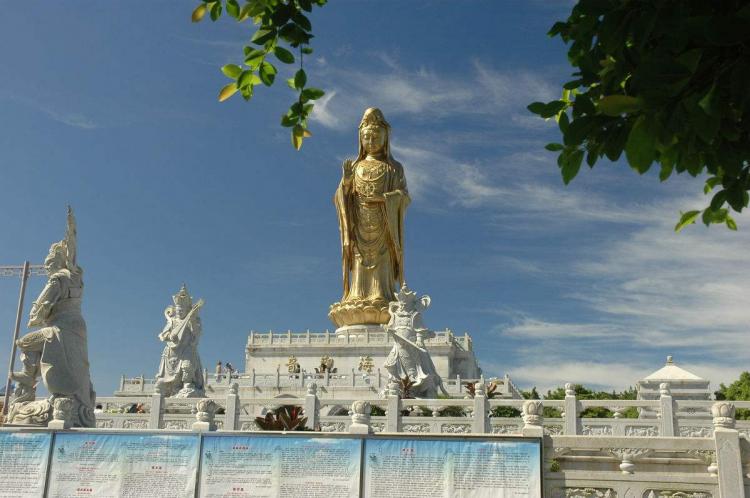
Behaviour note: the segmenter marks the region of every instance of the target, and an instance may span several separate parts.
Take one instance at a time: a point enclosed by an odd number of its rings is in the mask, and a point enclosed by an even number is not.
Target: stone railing
[[[542,438],[545,496],[555,498],[625,497],[652,498],[742,498],[750,487],[750,423],[735,421],[735,408],[750,408],[750,402],[674,402],[665,386],[659,400],[579,400],[571,393],[563,400],[544,400],[488,399],[481,386],[473,399],[401,399],[391,387],[385,398],[365,402],[354,399],[320,399],[315,383],[308,384],[304,398],[275,398],[240,400],[239,387],[235,382],[223,400],[163,398],[160,394],[138,400],[147,413],[105,413],[97,415],[97,426],[102,429],[134,429],[258,431],[254,418],[287,403],[301,406],[309,429],[331,432],[368,433],[490,434]],[[712,417],[703,420],[675,418],[672,414],[688,405],[701,410],[709,409]],[[622,413],[628,408],[646,408],[659,414],[659,418],[625,418]],[[579,418],[581,411],[595,407],[605,407],[615,415],[611,418]],[[520,417],[492,417],[492,411],[501,407],[517,409]],[[123,398],[99,398],[105,409],[115,410]],[[680,437],[685,424],[700,424],[691,437]],[[544,417],[544,408],[553,408],[561,417]]]
[[[205,381],[209,394],[213,392],[221,393],[235,382],[242,388],[276,389],[279,393],[283,391],[303,391],[305,386],[312,382],[322,387],[363,389],[376,395],[385,389],[389,374],[378,369],[369,375],[352,369],[347,372],[336,372],[312,373],[304,371],[292,374],[285,372],[280,365],[275,373],[258,373],[253,369],[247,373],[237,373],[232,375],[231,379],[225,373],[218,382],[214,376],[205,373]],[[122,376],[116,395],[130,397],[143,394],[150,395],[154,388],[154,380],[142,376],[130,378]],[[464,379],[458,376],[442,380],[449,395],[459,397],[465,396],[465,383],[477,383],[481,379]],[[507,375],[499,380],[497,396],[521,398],[521,393]]]
[[[269,332],[263,333],[255,331],[250,332],[247,343],[247,348],[268,347],[282,347],[291,345],[320,346],[336,345],[343,346],[350,344],[358,346],[367,345],[389,345],[393,343],[393,338],[384,331],[380,332],[365,331],[360,334],[353,334],[339,335],[327,330],[322,333],[315,333],[308,331],[301,333],[289,331],[283,333]],[[425,340],[426,346],[449,344],[455,344],[462,349],[472,351],[472,340],[468,334],[456,335],[449,328],[442,331],[435,331],[435,337]]]

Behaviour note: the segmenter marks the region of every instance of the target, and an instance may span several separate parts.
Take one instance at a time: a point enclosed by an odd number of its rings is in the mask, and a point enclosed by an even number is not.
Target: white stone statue
[[[385,326],[387,333],[393,336],[395,344],[384,362],[384,368],[388,371],[391,382],[400,383],[402,379],[407,378],[412,382],[410,390],[412,395],[417,398],[436,398],[438,388],[446,395],[448,394],[424,344],[424,340],[435,336],[434,332],[426,328],[422,321],[422,312],[430,306],[430,297],[425,295],[420,298],[404,284],[397,295],[397,300],[389,304],[390,321]]]
[[[32,306],[28,327],[41,327],[21,337],[17,342],[23,367],[21,371],[13,372],[12,377],[17,384],[14,397],[9,408],[8,423],[46,425],[51,418],[55,401],[64,398],[71,402],[59,402],[71,408],[66,414],[70,418],[67,422],[73,427],[95,427],[94,405],[95,395],[90,378],[87,345],[87,328],[81,313],[81,304],[83,288],[82,270],[76,263],[76,225],[72,210],[68,207],[66,236],[63,240],[52,245],[44,263],[49,276],[47,283],[39,296]],[[49,399],[35,400],[37,380],[40,375],[50,395]]]
[[[156,381],[165,397],[187,398],[192,397],[205,397],[203,371],[197,348],[202,330],[201,322],[198,312],[205,302],[201,299],[194,306],[184,283],[179,292],[173,296],[174,305],[166,308],[164,313],[167,322],[163,330],[159,335],[159,339],[166,344],[162,354],[159,370],[156,376]]]

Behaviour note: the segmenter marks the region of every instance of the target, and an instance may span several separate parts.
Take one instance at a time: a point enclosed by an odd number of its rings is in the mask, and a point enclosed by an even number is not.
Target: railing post
[[[307,387],[307,393],[305,399],[304,412],[305,418],[307,416],[306,427],[311,430],[316,430],[319,426],[319,401],[317,395],[317,384],[314,382],[310,382]]]
[[[239,387],[238,383],[231,384],[227,394],[226,403],[224,429],[227,430],[238,430],[239,426],[239,420],[240,402],[238,392]]]
[[[143,375],[142,374],[139,376],[140,384],[140,391],[143,392],[144,392],[145,388],[145,379]]]
[[[377,370],[377,386],[379,390],[382,386],[382,384],[381,371],[379,367]]]
[[[522,435],[525,437],[543,437],[543,402],[540,400],[526,400],[522,406],[522,413],[524,424],[522,431]]]
[[[280,366],[277,365],[276,374],[276,387],[279,391],[280,389]]]
[[[718,477],[719,495],[722,497],[745,498],[745,492],[739,433],[735,428],[735,407],[733,403],[722,401],[713,404],[711,410],[713,416],[714,434],[718,471]]]
[[[292,342],[292,334],[290,329],[288,329],[287,334],[288,344],[291,344]]]
[[[578,408],[578,403],[573,385],[570,383],[566,383],[565,387],[564,414],[563,412],[564,424],[564,435],[577,435],[581,432],[579,431]]]
[[[387,401],[386,410],[386,423],[385,432],[401,432],[401,400],[399,395],[398,386],[394,380],[391,380],[388,385],[387,393],[386,397]]]
[[[162,386],[160,382],[156,381],[154,385],[154,390],[151,399],[151,404],[149,418],[149,429],[160,429],[163,425],[163,418],[165,410],[165,400],[163,396]]]
[[[462,391],[462,383],[460,374],[457,374],[456,377],[456,386],[457,386],[455,395],[456,394],[461,395]]]
[[[351,373],[352,387],[355,387],[356,381],[355,373],[355,369],[353,367],[351,370]]]
[[[251,375],[252,375],[251,379],[251,384],[253,388],[256,386],[256,373],[255,368],[252,368],[252,372]]]
[[[673,398],[671,394],[669,383],[660,383],[660,415],[661,419],[660,436],[663,437],[673,437],[675,434],[675,422],[674,415]]]
[[[120,391],[124,391],[125,381],[125,376],[123,375],[121,375],[120,382]]]
[[[325,384],[327,388],[330,384],[330,373],[328,369],[329,368],[326,368],[325,373]]]
[[[196,422],[193,423],[192,428],[194,432],[207,432],[216,430],[216,426],[214,420],[218,405],[210,398],[201,398],[196,404]]]
[[[209,380],[208,375],[208,370],[204,368],[203,371],[203,383],[205,387],[207,385]]]
[[[269,331],[269,344],[273,344],[273,330]]]
[[[370,423],[371,417],[371,404],[367,401],[354,401],[351,407],[351,414],[352,421],[349,428],[349,433],[360,434],[372,434],[373,430]]]
[[[484,377],[482,376],[476,385],[474,401],[474,409],[472,433],[490,433],[490,424],[488,415],[489,409],[489,405],[488,398],[486,397]]]
[[[311,342],[310,330],[308,328],[306,331],[306,341],[309,345]]]

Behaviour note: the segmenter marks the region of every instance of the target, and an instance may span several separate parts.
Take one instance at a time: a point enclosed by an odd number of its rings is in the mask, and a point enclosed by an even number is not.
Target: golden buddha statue
[[[334,197],[339,223],[342,250],[343,296],[341,300],[330,307],[329,317],[337,327],[353,325],[384,324],[389,321],[388,304],[396,299],[394,289],[401,286],[404,280],[403,253],[405,211],[410,201],[407,189],[403,168],[391,155],[389,144],[390,127],[379,108],[370,108],[365,111],[359,127],[359,147],[357,159],[344,161],[342,177]]]

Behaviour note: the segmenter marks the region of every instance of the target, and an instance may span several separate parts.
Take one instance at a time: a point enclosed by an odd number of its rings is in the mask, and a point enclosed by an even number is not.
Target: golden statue
[[[365,111],[359,127],[359,147],[357,159],[344,161],[342,177],[334,197],[339,223],[342,250],[343,296],[341,300],[330,307],[329,318],[339,327],[353,325],[384,324],[389,321],[388,304],[396,299],[394,289],[401,286],[404,280],[403,256],[404,220],[406,209],[410,201],[402,165],[393,158],[390,152],[389,139],[390,127],[379,108],[370,108]]]

